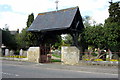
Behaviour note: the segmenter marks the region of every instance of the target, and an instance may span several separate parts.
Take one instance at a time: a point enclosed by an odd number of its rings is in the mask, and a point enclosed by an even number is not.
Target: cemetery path
[[[64,67],[60,67],[60,65],[58,64],[39,64],[27,62],[10,61],[3,60],[2,63],[2,77],[5,78],[118,78],[118,74],[102,73],[95,72],[91,72],[76,70],[72,70],[69,67],[71,66],[67,67],[65,68],[69,68],[70,69],[68,69],[62,68],[65,67],[65,65],[62,65]],[[74,66],[72,66],[72,68],[77,68]]]

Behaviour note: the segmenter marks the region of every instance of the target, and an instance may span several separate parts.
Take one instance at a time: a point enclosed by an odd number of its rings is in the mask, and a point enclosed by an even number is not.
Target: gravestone
[[[27,51],[23,51],[22,57],[23,56],[27,57]]]
[[[23,51],[24,50],[20,49],[20,54],[18,55],[22,56],[23,55]]]
[[[13,56],[14,55],[14,51],[12,50],[10,50],[10,56]]]
[[[71,47],[66,46],[62,46],[61,51],[61,61],[65,64],[74,65],[79,63],[79,59],[80,55],[79,57],[80,53],[80,50],[74,46],[69,46]]]
[[[5,56],[9,56],[9,49],[5,49]]]
[[[27,52],[28,61],[33,62],[40,63],[40,47],[30,47]]]

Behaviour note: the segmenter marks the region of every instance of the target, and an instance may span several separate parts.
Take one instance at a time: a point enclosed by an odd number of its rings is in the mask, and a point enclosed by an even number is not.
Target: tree
[[[104,26],[106,30],[106,36],[108,37],[107,41],[108,43],[108,47],[113,50],[116,51],[120,50],[119,49],[120,43],[120,0],[119,2],[111,3],[108,10],[109,10],[109,16],[105,21],[105,25]]]
[[[109,12],[109,17],[105,20],[105,24],[114,23],[116,23],[120,25],[120,0],[119,2],[111,3],[108,10]]]
[[[31,27],[30,26],[34,20],[34,14],[32,12],[28,17],[27,23],[27,27]]]
[[[16,36],[12,35],[11,34],[9,30],[10,29],[5,29],[3,30],[2,31],[2,44],[4,44],[7,48],[11,49],[16,50],[17,47],[15,46],[17,45],[16,42],[15,37]]]
[[[92,45],[96,47],[103,48],[105,45],[105,39],[103,35],[104,35],[103,27],[99,26],[92,26],[94,27],[89,27],[85,28],[83,33],[82,34],[83,38],[86,42],[88,45]]]
[[[104,27],[104,31],[105,31],[104,36],[106,39],[106,41],[107,45],[106,43],[107,48],[111,49],[113,51],[119,51],[120,41],[120,25],[119,25],[116,23],[112,23]]]
[[[25,49],[29,48],[29,46],[33,46],[34,45],[33,40],[34,42],[33,38],[35,38],[33,36],[35,35],[30,32],[27,32],[27,30],[30,26],[34,20],[34,14],[32,12],[29,16],[28,14],[28,18],[26,23],[27,27],[22,30],[21,33],[17,34],[16,36],[17,44],[18,44],[17,48],[20,49],[22,48]]]

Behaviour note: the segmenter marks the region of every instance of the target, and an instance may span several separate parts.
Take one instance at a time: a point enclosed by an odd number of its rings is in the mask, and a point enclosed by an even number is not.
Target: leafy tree
[[[95,45],[93,46],[98,47],[101,48],[99,47],[103,48],[105,46],[104,43],[105,45],[105,40],[103,35],[104,35],[103,27],[99,26],[92,26],[94,27],[89,27],[85,28],[83,33],[82,34],[83,38],[86,42],[88,45]]]
[[[116,23],[120,25],[120,0],[119,2],[111,3],[108,10],[109,12],[109,18],[104,22],[108,24],[111,23]]]
[[[118,51],[119,50],[120,42],[120,25],[119,25],[116,23],[112,23],[104,27],[104,32],[105,30],[104,37],[106,38],[106,42],[107,44],[105,45],[113,51]]]
[[[16,43],[15,36],[13,34],[12,36],[9,30],[10,29],[5,29],[3,30],[2,31],[2,44],[4,44],[7,48],[16,50]]]
[[[31,27],[30,26],[34,20],[34,14],[32,12],[28,17],[27,23],[27,27]]]
[[[120,43],[120,0],[119,2],[111,3],[108,10],[109,10],[109,16],[105,21],[105,25],[104,26],[106,30],[106,37],[108,37],[107,41],[108,43],[108,47],[113,50],[116,51],[120,50],[119,49]]]
[[[119,50],[120,42],[120,26],[114,25],[116,24],[112,24],[108,26],[111,26],[109,27],[105,27],[99,26],[89,27],[85,28],[84,32],[82,34],[84,40],[86,41],[87,45],[92,45],[99,48],[108,48],[112,50],[113,51],[118,51]]]

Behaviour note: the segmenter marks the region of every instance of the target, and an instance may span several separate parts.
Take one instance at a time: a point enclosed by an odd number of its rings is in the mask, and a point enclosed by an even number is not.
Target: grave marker
[[[24,55],[23,54],[23,50],[21,48],[20,50],[20,56]]]
[[[5,56],[9,56],[9,49],[5,49]]]

